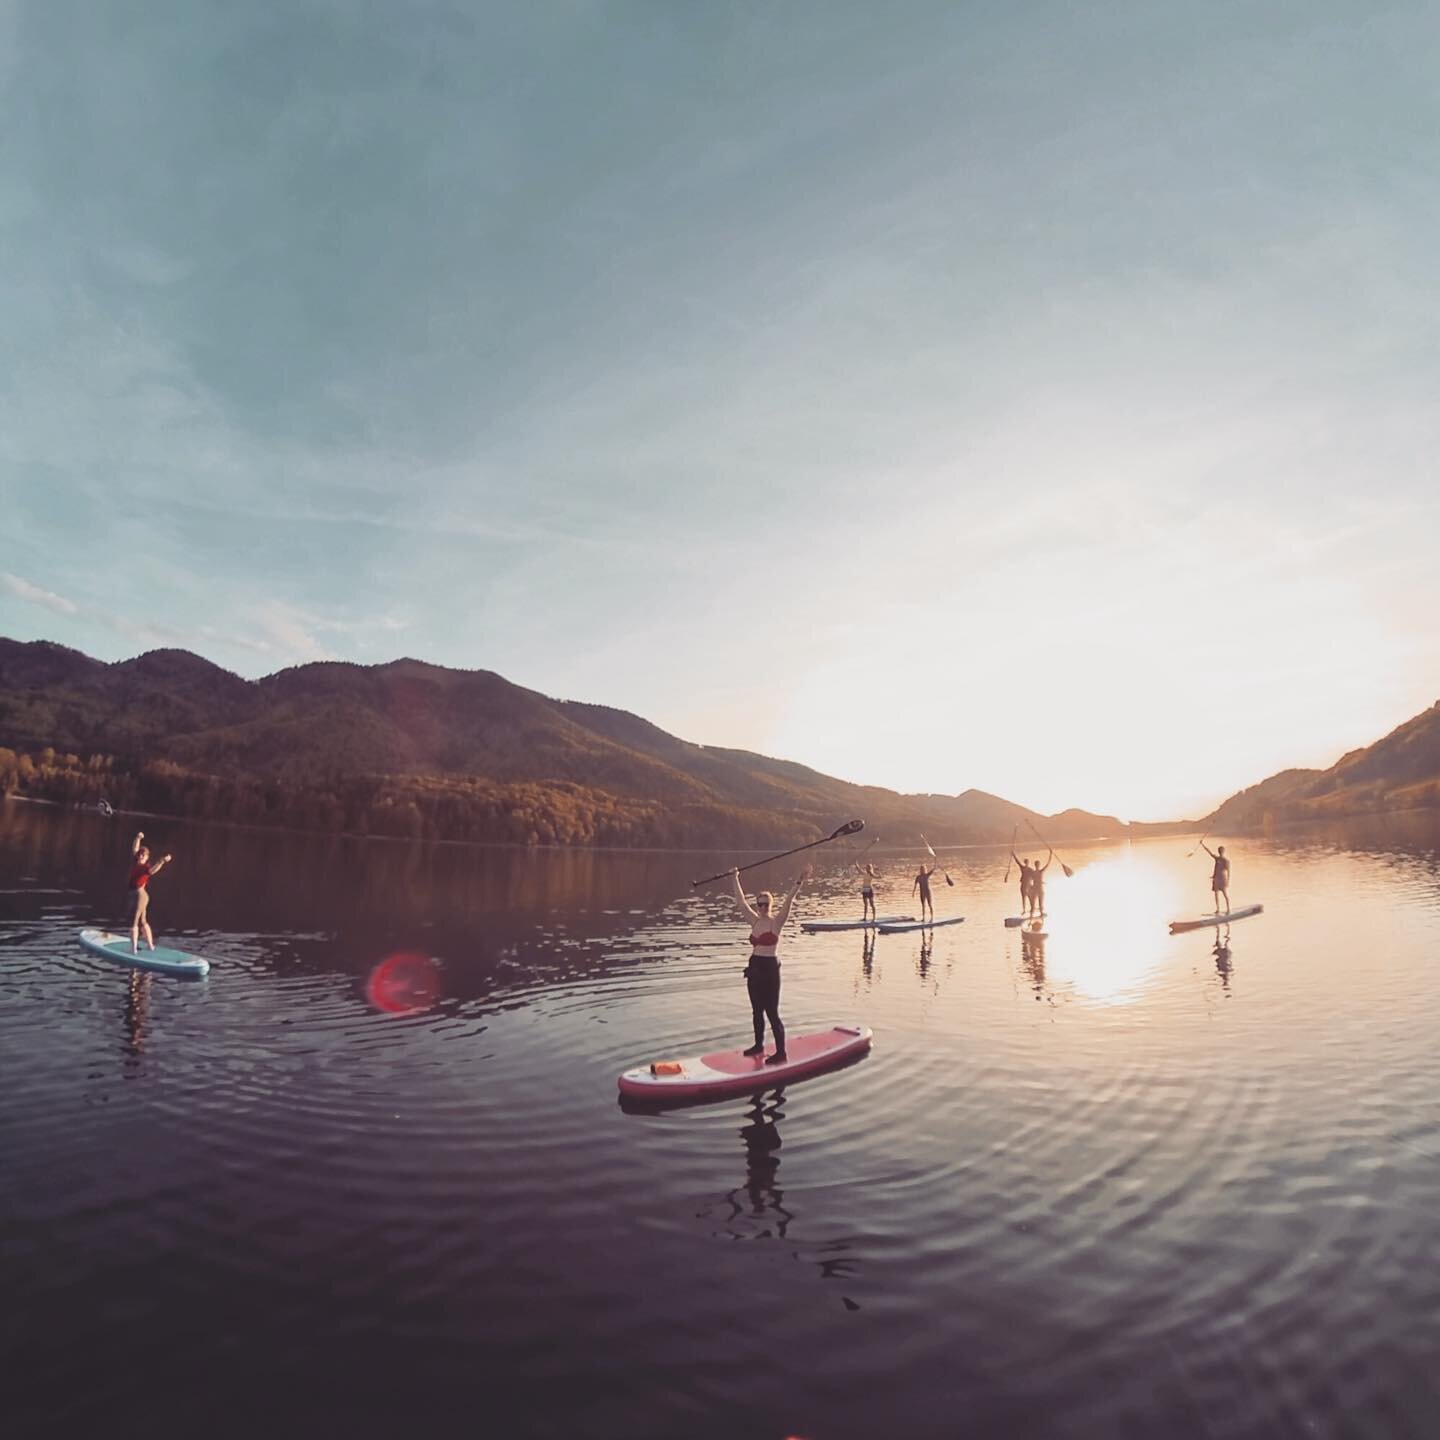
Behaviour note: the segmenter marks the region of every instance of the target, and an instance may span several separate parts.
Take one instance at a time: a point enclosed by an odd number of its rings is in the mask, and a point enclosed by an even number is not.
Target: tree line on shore
[[[31,753],[0,746],[0,793],[68,805],[96,805],[204,820],[400,838],[513,844],[618,847],[744,847],[782,841],[800,843],[821,834],[821,817],[784,819],[720,804],[668,806],[657,801],[628,798],[571,782],[499,783],[476,777],[359,775],[337,771],[304,778],[206,774],[162,758],[133,762],[111,755],[65,753],[48,746]]]

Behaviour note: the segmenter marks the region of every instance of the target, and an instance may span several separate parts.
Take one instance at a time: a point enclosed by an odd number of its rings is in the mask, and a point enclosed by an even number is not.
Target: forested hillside
[[[371,667],[340,663],[308,664],[249,682],[185,651],[162,650],[110,665],[52,644],[0,640],[0,784],[7,793],[236,821],[440,839],[620,846],[767,845],[813,840],[854,815],[892,843],[916,843],[922,830],[936,845],[1004,840],[1033,820],[1056,842],[1125,831],[1118,819],[1071,810],[1052,821],[977,790],[956,796],[910,795],[839,781],[796,763],[684,741],[625,711],[545,697],[487,671],[458,671],[406,659]]]

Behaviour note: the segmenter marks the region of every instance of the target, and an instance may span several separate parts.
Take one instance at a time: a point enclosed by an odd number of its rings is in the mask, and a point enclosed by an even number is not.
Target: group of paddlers
[[[778,1012],[781,983],[778,949],[781,933],[801,888],[812,872],[807,866],[778,908],[772,892],[758,892],[753,907],[744,894],[737,868],[731,870],[737,902],[750,924],[751,957],[745,971],[753,1021],[754,1044],[742,1053],[757,1058],[764,1053],[765,1024],[768,1018],[776,1048],[764,1063],[783,1064],[788,1058],[785,1046],[785,1029]],[[1026,917],[1043,916],[1045,901],[1045,874],[1055,857],[1050,846],[1044,863],[1034,858],[1021,858],[1011,850],[1010,857],[1020,868],[1021,910]],[[1213,853],[1201,838],[1200,846],[1214,861],[1212,884],[1218,914],[1221,898],[1229,911],[1230,862],[1222,845]],[[875,886],[879,874],[872,862],[851,862],[860,880],[864,922],[876,923]],[[933,918],[930,881],[939,863],[927,866],[922,863],[912,882],[911,895],[920,897],[922,917]]]

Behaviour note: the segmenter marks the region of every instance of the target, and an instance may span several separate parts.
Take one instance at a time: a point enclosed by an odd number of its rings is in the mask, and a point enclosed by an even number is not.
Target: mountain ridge
[[[1047,816],[972,786],[956,795],[906,794],[831,777],[795,761],[689,741],[619,707],[548,697],[486,669],[458,670],[405,656],[371,666],[345,661],[312,661],[248,681],[187,650],[167,648],[108,663],[51,642],[0,639],[0,790],[71,801],[109,799],[176,814],[425,838],[622,846],[795,844],[820,837],[854,815],[867,819],[867,834],[945,845],[1006,842],[1017,829],[1031,847],[1037,829],[1052,843],[1175,832],[1197,826],[1246,832],[1306,820],[1440,806],[1440,702],[1325,769],[1288,768],[1238,792],[1201,820],[1126,824],[1116,817],[1070,808]]]
[[[620,708],[543,696],[488,670],[456,670],[405,657],[373,666],[324,661],[289,667],[252,682],[185,650],[163,649],[109,664],[47,642],[0,641],[0,745],[52,752],[50,776],[21,775],[17,760],[10,788],[32,793],[48,784],[56,799],[127,798],[190,813],[198,803],[231,818],[446,838],[490,838],[563,843],[678,843],[722,837],[723,843],[769,844],[815,838],[857,814],[871,829],[947,844],[1008,840],[1013,827],[1054,825],[1055,842],[1127,832],[1118,818],[1071,810],[1060,822],[974,788],[956,796],[904,794],[829,777],[799,762],[688,741]]]

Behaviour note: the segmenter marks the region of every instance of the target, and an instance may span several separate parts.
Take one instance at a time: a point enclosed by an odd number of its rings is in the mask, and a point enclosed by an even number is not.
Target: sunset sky
[[[658,4],[71,3],[0,3],[0,505],[0,635],[57,640],[109,660],[180,644],[251,677],[306,660],[418,657],[637,712],[686,738],[779,754],[853,780],[938,793],[976,786],[1049,812],[1073,804],[1137,819],[1192,815],[1285,765],[1331,763],[1440,697],[1440,259],[1438,6],[1382,3]]]

